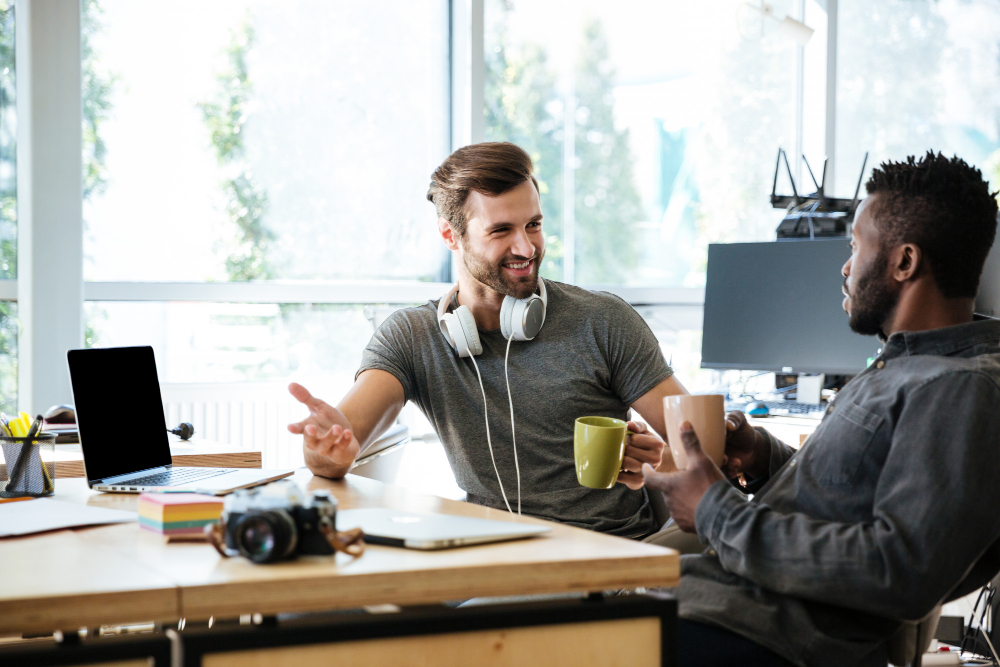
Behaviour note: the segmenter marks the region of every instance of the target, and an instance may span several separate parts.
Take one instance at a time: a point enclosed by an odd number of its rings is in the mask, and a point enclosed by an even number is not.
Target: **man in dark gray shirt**
[[[886,340],[879,357],[840,392],[818,429],[797,452],[761,429],[752,430],[738,412],[732,415],[723,470],[704,455],[689,424],[682,425],[682,439],[693,464],[685,471],[663,475],[646,468],[647,486],[663,490],[673,517],[683,530],[695,531],[708,548],[702,554],[683,557],[679,598],[681,665],[710,665],[752,656],[764,665],[887,665],[887,641],[906,620],[920,620],[942,602],[967,594],[988,581],[1000,568],[1000,520],[995,489],[1000,475],[1000,321],[974,321],[973,306],[985,259],[996,234],[997,203],[980,173],[960,160],[930,153],[918,162],[887,163],[875,170],[853,227],[851,259],[844,266],[846,305],[851,329]],[[742,473],[748,481],[751,502],[725,478]]]
[[[316,475],[343,477],[357,457],[396,417],[406,401],[414,401],[431,421],[441,439],[458,482],[470,501],[627,537],[642,538],[658,529],[643,483],[641,464],[660,465],[664,450],[663,397],[685,391],[672,374],[649,327],[632,308],[616,297],[538,278],[545,247],[538,190],[529,156],[511,143],[485,143],[460,148],[434,172],[428,197],[437,208],[439,234],[457,259],[458,284],[441,300],[395,312],[378,330],[365,350],[355,384],[336,408],[316,398],[297,383],[289,387],[293,395],[310,408],[310,417],[288,428],[304,436],[305,462]],[[576,482],[573,451],[574,420],[582,416],[626,417],[632,407],[649,423],[633,422],[618,483],[611,489],[587,489]],[[674,468],[668,454],[665,470]]]

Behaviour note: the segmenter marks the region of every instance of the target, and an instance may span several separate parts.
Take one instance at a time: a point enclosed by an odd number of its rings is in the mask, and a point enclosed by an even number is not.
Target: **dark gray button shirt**
[[[750,502],[726,481],[711,486],[695,513],[698,535],[717,552],[682,558],[679,616],[726,628],[762,644],[800,665],[887,665],[885,641],[900,625],[899,619],[918,620],[944,601],[964,595],[987,582],[1000,568],[1000,516],[996,487],[1000,472],[1000,321],[988,320],[924,332],[891,335],[877,361],[843,388],[821,425],[798,452],[771,437],[770,479]]]

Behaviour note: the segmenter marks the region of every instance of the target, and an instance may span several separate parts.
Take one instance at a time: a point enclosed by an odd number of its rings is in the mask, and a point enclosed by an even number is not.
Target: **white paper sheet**
[[[25,501],[9,502],[0,504],[0,537],[23,535],[66,528],[137,521],[137,513],[119,510],[89,506],[47,498],[41,498]]]

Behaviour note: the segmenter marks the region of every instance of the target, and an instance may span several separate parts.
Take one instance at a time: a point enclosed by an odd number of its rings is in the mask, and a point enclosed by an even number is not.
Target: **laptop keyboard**
[[[161,472],[122,482],[130,486],[174,486],[188,483],[228,473],[232,469],[222,468],[180,468]]]

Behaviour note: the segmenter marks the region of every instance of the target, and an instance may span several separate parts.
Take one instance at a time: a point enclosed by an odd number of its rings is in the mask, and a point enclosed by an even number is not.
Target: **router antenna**
[[[825,181],[827,173],[828,161],[828,157],[824,156],[822,176],[821,177],[820,187],[819,191],[822,193],[825,192]]]
[[[866,151],[864,158],[863,163],[857,184],[856,189],[850,209],[851,214],[856,210],[858,203],[858,196],[860,191],[861,183],[862,182],[869,153]]]
[[[786,168],[791,185],[794,199],[794,203],[797,207],[800,203],[800,199],[798,195],[795,182],[791,172],[789,162],[786,153],[781,149],[779,149],[780,153],[779,154],[784,156]]]
[[[810,165],[805,155],[802,153],[802,158],[806,165],[817,192],[818,194],[821,193],[821,186],[817,182],[814,175]]]
[[[779,171],[782,152],[782,148],[779,146],[777,155],[771,196],[772,204],[773,206],[775,202],[776,197],[776,189]]]

